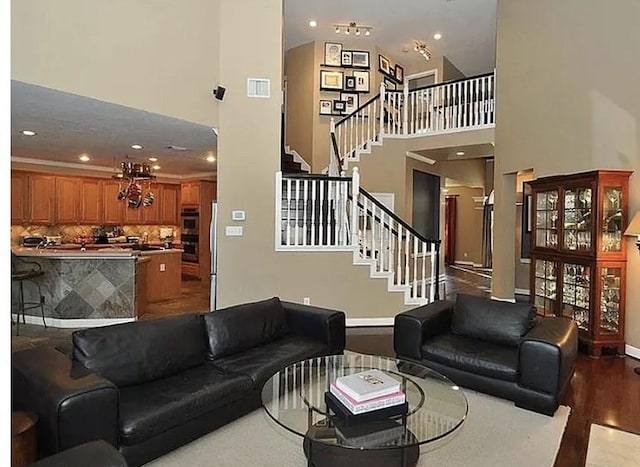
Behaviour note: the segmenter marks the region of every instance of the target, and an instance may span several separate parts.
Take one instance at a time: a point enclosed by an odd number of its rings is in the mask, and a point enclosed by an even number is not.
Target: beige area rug
[[[469,414],[462,426],[446,440],[440,441],[438,445],[424,446],[421,452],[419,466],[474,467],[544,467],[553,465],[570,411],[569,407],[561,406],[552,418],[515,407],[513,403],[471,391],[465,390],[469,405]],[[260,409],[146,465],[150,467],[196,467],[205,466],[228,467],[247,466],[270,467],[303,467],[307,465],[301,445],[302,439],[288,432],[273,422],[264,411]]]
[[[636,467],[640,466],[640,435],[627,432],[595,424],[592,424],[590,429],[589,442],[587,450],[586,467]]]

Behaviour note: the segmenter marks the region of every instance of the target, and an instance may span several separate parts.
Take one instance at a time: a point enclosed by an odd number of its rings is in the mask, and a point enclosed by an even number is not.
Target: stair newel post
[[[275,175],[276,178],[275,183],[275,211],[276,215],[275,230],[275,245],[276,251],[282,244],[282,233],[281,229],[282,225],[282,172],[278,171]]]
[[[385,92],[385,87],[383,81],[380,85],[380,135],[384,135],[384,130],[385,110],[385,98],[386,100]]]
[[[403,91],[403,100],[402,104],[403,108],[403,134],[407,136],[409,128],[408,123],[408,112],[409,94],[409,90],[407,85],[405,84]]]
[[[352,181],[351,186],[352,190],[351,211],[351,220],[350,225],[352,226],[351,231],[351,246],[355,248],[358,246],[358,232],[359,226],[358,211],[359,189],[360,191],[359,182],[359,172],[358,167],[354,167],[352,173]]]

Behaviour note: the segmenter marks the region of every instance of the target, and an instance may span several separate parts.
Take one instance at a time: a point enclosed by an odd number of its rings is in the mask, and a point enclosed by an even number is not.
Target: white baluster
[[[384,122],[384,108],[386,95],[385,94],[385,88],[384,83],[381,83],[380,86],[380,134],[383,135],[385,131]]]
[[[340,182],[334,180],[334,189],[333,212],[333,223],[334,221],[333,230],[333,240],[332,245],[340,245],[339,234],[340,224],[339,226],[340,214],[339,216],[340,211],[339,206],[340,208],[340,198],[339,194],[340,186]]]
[[[392,266],[394,246],[393,245],[393,228],[394,220],[389,215],[389,226],[387,234],[388,240],[387,271],[393,272]]]
[[[403,226],[398,223],[397,244],[397,253],[396,251],[397,256],[396,279],[396,285],[402,285],[402,270],[401,266],[402,246],[402,240]]]
[[[296,178],[295,183],[295,190],[296,188],[295,197],[295,220],[294,241],[296,246],[300,245],[299,244],[299,209],[300,203],[299,205],[300,197],[300,180]]]
[[[289,246],[291,245],[291,190],[292,180],[287,178],[287,224],[286,241],[286,245]]]
[[[308,223],[309,221],[307,217],[308,205],[308,180],[303,180],[303,191],[304,189],[303,197],[304,201],[303,220],[303,234],[302,245],[305,246],[307,245],[307,234],[309,227]]]
[[[316,247],[316,236],[315,234],[317,222],[317,218],[316,214],[317,206],[316,195],[317,181],[312,179],[311,184],[311,213],[310,211],[311,219],[311,245]]]
[[[403,92],[403,102],[402,100],[403,108],[403,134],[407,135],[409,131],[408,109],[409,101],[409,89],[405,84]]]
[[[282,195],[283,197],[282,188],[282,172],[278,171],[276,174],[276,179],[275,183],[276,191],[275,207],[276,213],[276,223],[275,227],[276,231],[275,235],[276,241],[276,248],[283,245],[282,234]]]
[[[478,80],[474,79],[472,84],[473,94],[474,103],[474,107],[473,126],[478,125],[479,121],[479,107],[478,103],[479,97]]]
[[[456,127],[459,128],[461,127],[462,107],[462,82],[458,82],[456,85]]]
[[[486,99],[485,101],[486,96],[485,89],[486,80],[483,78],[479,81],[481,86],[480,91],[480,113],[481,111],[480,118],[481,118],[480,123],[482,125],[486,124]]]
[[[351,245],[355,248],[358,244],[358,236],[359,224],[358,211],[359,189],[359,172],[357,167],[354,167],[352,173],[352,180],[351,187],[352,191],[351,196],[352,196],[351,211]]]
[[[417,282],[418,278],[417,274],[418,252],[418,241],[417,236],[413,235],[414,242],[413,243],[413,277],[411,287],[412,297],[415,298],[417,297]]]
[[[410,280],[409,268],[410,254],[410,242],[409,244],[410,238],[410,233],[407,229],[405,237],[405,280],[404,284],[409,286]]]
[[[376,257],[376,229],[377,225],[376,218],[376,205],[371,201],[371,259],[375,261]],[[376,269],[374,261],[374,272]]]
[[[325,231],[325,224],[326,220],[323,211],[325,195],[324,193],[325,189],[325,185],[324,181],[320,181],[319,184],[319,212],[318,219],[319,229],[319,233],[318,237],[319,241],[318,245],[324,245]]]
[[[433,302],[435,295],[435,287],[437,287],[437,283],[439,278],[435,277],[435,270],[436,266],[435,262],[436,258],[435,249],[435,243],[431,243],[431,254],[430,258],[431,270],[431,287],[430,291],[429,302]]]

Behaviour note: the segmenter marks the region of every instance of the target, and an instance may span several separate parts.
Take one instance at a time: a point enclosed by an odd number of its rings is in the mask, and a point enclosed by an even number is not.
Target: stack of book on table
[[[327,405],[339,416],[355,421],[359,419],[363,421],[379,420],[407,413],[407,407],[406,398],[400,387],[400,382],[379,370],[373,369],[358,373],[339,377],[330,386],[330,391],[325,394]]]

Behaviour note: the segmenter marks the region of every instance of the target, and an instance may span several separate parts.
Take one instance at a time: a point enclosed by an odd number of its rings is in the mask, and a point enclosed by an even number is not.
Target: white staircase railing
[[[352,177],[336,177],[276,174],[276,251],[352,251],[355,264],[369,264],[371,277],[387,278],[389,291],[404,291],[406,304],[422,304],[438,299],[439,253],[440,240],[427,240],[360,186],[358,169],[354,168]]]
[[[369,150],[372,143],[380,141],[382,137],[405,137],[452,132],[495,126],[495,73],[473,77],[425,87],[410,91],[405,85],[404,91],[389,91],[381,84],[379,93],[352,113],[331,126],[331,132],[334,133],[341,160],[353,160],[358,158],[358,152]]]

